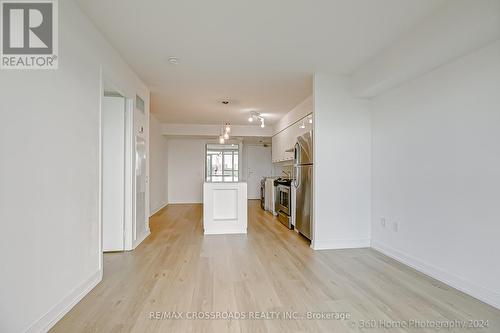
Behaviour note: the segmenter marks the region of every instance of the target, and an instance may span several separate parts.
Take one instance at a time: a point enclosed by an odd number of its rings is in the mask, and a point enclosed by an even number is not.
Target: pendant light
[[[224,144],[227,139],[228,141],[230,137],[229,134],[231,131],[231,124],[228,122],[222,122],[221,132],[218,138],[220,144]],[[228,105],[229,103],[229,101],[227,100],[223,100],[221,103],[224,105]]]

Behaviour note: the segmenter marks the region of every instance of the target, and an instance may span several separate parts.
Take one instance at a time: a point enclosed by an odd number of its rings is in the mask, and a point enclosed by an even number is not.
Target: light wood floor
[[[403,325],[411,320],[428,320],[443,324],[452,321],[489,320],[489,327],[485,329],[442,329],[441,332],[500,332],[500,311],[403,265],[371,249],[313,251],[301,236],[286,229],[269,214],[262,211],[257,201],[249,202],[249,223],[247,235],[220,235],[202,236],[202,205],[170,205],[151,218],[151,235],[134,252],[105,254],[104,279],[53,328],[52,332],[331,332],[437,332],[433,329],[380,328],[379,320],[385,320],[386,324]],[[260,312],[271,311],[290,311],[297,316],[310,312],[337,312],[350,314],[350,320],[222,320],[150,319],[150,312],[170,312],[174,311],[187,312],[218,311]],[[378,327],[360,331],[363,320]]]

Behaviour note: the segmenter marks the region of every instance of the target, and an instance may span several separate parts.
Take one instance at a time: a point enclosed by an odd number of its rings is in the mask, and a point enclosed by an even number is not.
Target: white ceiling
[[[312,92],[312,73],[348,74],[373,57],[443,4],[445,0],[282,0],[215,0],[207,1],[179,0],[175,1],[155,0],[142,1],[132,0],[77,0],[82,8],[105,36],[150,88],[152,92],[151,110],[161,122],[209,124],[219,123],[223,120],[245,125],[249,110],[257,110],[265,116],[269,123],[273,123]],[[170,56],[180,57],[180,64],[174,66],[167,61]],[[226,107],[219,102],[227,98],[232,102]]]

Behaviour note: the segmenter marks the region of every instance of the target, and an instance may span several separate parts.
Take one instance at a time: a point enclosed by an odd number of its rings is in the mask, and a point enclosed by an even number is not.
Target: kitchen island
[[[217,182],[205,182],[203,186],[203,220],[204,234],[247,234],[247,186],[246,182],[231,182],[227,183]]]

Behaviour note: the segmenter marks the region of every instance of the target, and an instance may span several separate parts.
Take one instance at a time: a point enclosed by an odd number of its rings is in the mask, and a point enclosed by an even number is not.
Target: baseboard
[[[64,298],[44,315],[29,327],[26,331],[30,333],[47,332],[66,314],[86,295],[102,280],[102,270],[99,270]]]
[[[143,234],[140,238],[136,239],[136,241],[134,243],[133,249],[134,249],[142,243],[150,234],[150,230],[148,229],[147,229],[144,235]]]
[[[199,204],[203,204],[203,202],[193,202],[177,201],[172,201],[174,202],[169,201],[169,204],[182,205],[186,205]]]
[[[157,213],[168,205],[168,203],[164,203],[164,204],[158,206],[157,208],[153,209],[153,211],[150,211],[150,216],[148,217],[151,217]]]
[[[445,271],[439,268],[415,258],[411,256],[379,242],[372,241],[372,248],[393,259],[401,263],[411,267],[418,271],[444,283],[500,310],[500,294],[480,286],[472,282],[462,278],[450,272]]]
[[[311,247],[315,250],[343,249],[359,248],[363,248],[370,247],[370,238],[363,238],[359,239],[339,239],[317,240],[313,240],[311,243]]]

